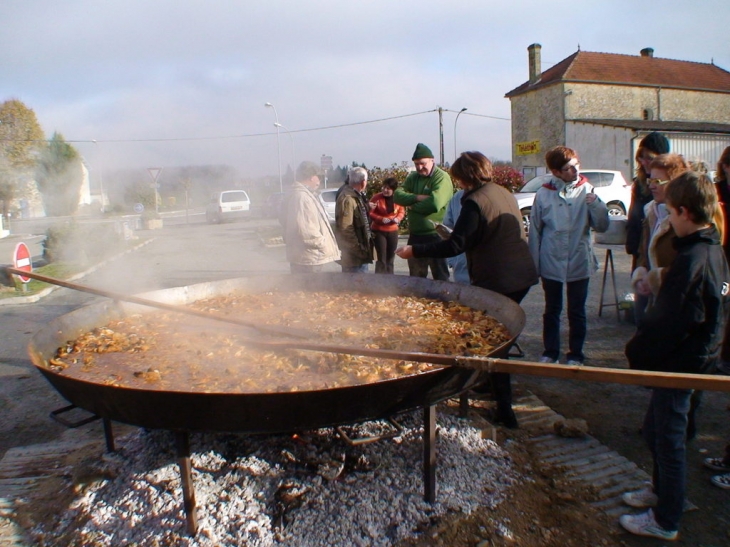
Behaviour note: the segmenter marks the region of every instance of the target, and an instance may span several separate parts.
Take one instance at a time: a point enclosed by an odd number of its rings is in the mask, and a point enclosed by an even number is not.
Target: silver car
[[[328,188],[322,189],[319,193],[319,198],[323,205],[328,217],[329,221],[333,224],[336,220],[335,213],[336,209],[336,205],[337,193],[340,188]]]
[[[620,171],[593,169],[581,170],[580,174],[587,178],[589,182],[594,188],[595,193],[603,202],[607,204],[609,215],[614,216],[627,215],[631,200],[631,182],[627,183]],[[533,178],[527,182],[514,194],[521,212],[526,231],[529,234],[530,214],[537,190],[552,178],[552,174],[544,174]]]

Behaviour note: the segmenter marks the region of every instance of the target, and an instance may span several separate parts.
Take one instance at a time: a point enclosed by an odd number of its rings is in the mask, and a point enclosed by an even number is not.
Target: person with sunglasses
[[[677,253],[673,245],[674,231],[668,219],[664,196],[665,185],[672,179],[689,170],[690,166],[686,160],[678,154],[669,153],[656,156],[649,164],[650,175],[647,181],[653,199],[645,206],[643,228],[636,265],[631,278],[632,285],[637,294],[647,298],[647,308],[651,305],[652,294],[657,294],[661,282],[662,270],[672,263]],[[646,310],[638,310],[641,315]]]
[[[650,165],[652,160],[659,155],[670,153],[670,143],[666,136],[658,132],[652,132],[641,139],[635,155],[636,171],[632,186],[632,195],[626,223],[626,239],[625,248],[627,253],[632,256],[631,271],[636,268],[639,254],[645,206],[653,199],[649,189]],[[642,318],[643,312],[648,303],[648,298],[634,292],[634,304],[633,313],[634,321],[638,325]]]

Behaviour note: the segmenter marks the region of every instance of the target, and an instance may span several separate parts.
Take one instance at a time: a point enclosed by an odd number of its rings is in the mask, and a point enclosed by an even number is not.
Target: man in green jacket
[[[448,173],[436,166],[432,152],[426,145],[419,143],[412,157],[416,171],[410,173],[401,187],[395,190],[394,202],[407,208],[409,231],[408,245],[425,244],[440,240],[440,236],[436,233],[435,223],[442,223],[446,207],[454,192],[453,183]],[[449,272],[447,262],[445,258],[408,258],[409,275],[419,277],[427,277],[429,265],[433,279],[449,281]]]

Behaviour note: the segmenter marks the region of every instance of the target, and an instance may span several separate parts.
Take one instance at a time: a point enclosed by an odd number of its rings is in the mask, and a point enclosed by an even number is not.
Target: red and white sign
[[[155,168],[148,168],[148,172],[153,182],[153,187],[156,187],[158,179],[163,168],[157,167]]]
[[[320,159],[321,163],[321,167],[322,169],[327,171],[331,171],[333,167],[333,160],[332,156],[330,156],[322,154],[321,158]]]
[[[16,269],[29,272],[32,272],[32,261],[30,251],[28,247],[25,243],[20,242],[16,246],[13,257],[15,270]],[[19,275],[19,279],[24,283],[28,283],[31,279],[25,276]]]

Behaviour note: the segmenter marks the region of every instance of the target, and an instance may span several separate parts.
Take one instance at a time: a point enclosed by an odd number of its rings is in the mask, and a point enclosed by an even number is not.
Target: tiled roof
[[[539,81],[531,85],[528,81],[507,93],[505,97],[510,97],[558,82],[575,82],[660,87],[669,88],[723,92],[730,93],[730,72],[712,64],[659,58],[651,56],[636,56],[619,54],[578,51],[542,73]]]

